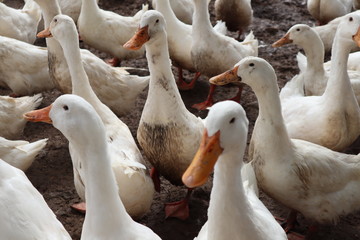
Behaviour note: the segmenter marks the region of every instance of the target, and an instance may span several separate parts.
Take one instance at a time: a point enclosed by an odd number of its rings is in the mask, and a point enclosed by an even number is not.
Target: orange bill
[[[148,26],[144,26],[146,27],[140,28],[138,30],[132,38],[122,46],[126,49],[133,50],[137,50],[141,48],[150,38],[148,32]]]
[[[280,47],[286,44],[291,43],[294,41],[289,38],[289,33],[287,33],[287,34],[277,41],[272,44],[272,47]]]
[[[37,36],[39,38],[47,38],[52,37],[52,35],[49,28],[46,29],[38,33]]]
[[[52,121],[49,115],[52,105],[48,105],[50,106],[44,108],[28,112],[23,115],[23,116],[27,121],[36,122],[43,122],[52,124]]]
[[[209,137],[206,129],[205,129],[200,146],[192,162],[183,175],[182,178],[183,183],[188,187],[191,188],[197,187],[203,185],[207,180],[209,176],[212,172],[215,164],[219,156],[223,150],[220,145],[220,131],[216,132],[213,136]]]
[[[359,26],[357,33],[352,37],[353,39],[360,48],[360,28]]]
[[[227,71],[219,75],[213,77],[209,79],[209,82],[212,84],[219,85],[223,85],[234,82],[240,82],[241,80],[241,78],[237,75],[238,67],[237,65],[234,69]]]

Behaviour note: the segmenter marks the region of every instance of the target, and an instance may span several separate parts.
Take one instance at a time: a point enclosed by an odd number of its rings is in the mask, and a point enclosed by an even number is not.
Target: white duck
[[[332,68],[330,67],[331,61],[327,62],[328,68],[325,70],[324,59],[324,46],[319,36],[314,29],[304,24],[296,24],[288,30],[288,32],[280,39],[273,44],[273,47],[279,47],[289,43],[293,43],[304,49],[305,53],[307,57],[305,57],[300,53],[298,53],[297,58],[300,71],[299,75],[295,76],[296,78],[300,78],[304,85],[299,87],[305,90],[305,95],[309,96],[313,95],[318,96],[323,94]],[[347,68],[350,79],[351,85],[354,91],[358,103],[360,103],[360,72],[351,70],[353,68],[358,65],[360,54],[354,53],[349,55]],[[280,93],[280,99],[284,96]]]
[[[64,55],[69,67],[70,74],[72,79],[73,93],[82,97],[92,105],[100,116],[106,128],[106,136],[109,147],[109,155],[111,159],[111,163],[119,188],[119,193],[127,211],[132,216],[138,218],[144,215],[149,209],[153,199],[154,187],[150,177],[147,174],[142,156],[134,140],[128,127],[105,105],[99,100],[90,86],[88,78],[81,62],[81,55],[79,47],[78,35],[75,24],[69,16],[65,15],[56,15],[50,25],[49,32],[60,44],[64,52]],[[80,151],[70,143],[69,148],[73,162],[75,186],[80,197],[85,201],[85,175],[82,166],[86,160]]]
[[[318,21],[320,25],[323,25],[336,18],[347,14],[351,12],[353,0],[325,0],[327,1],[321,0],[307,0],[307,8],[310,14]]]
[[[78,27],[80,36],[83,41],[89,45],[97,49],[108,53],[116,57],[111,62],[114,67],[120,64],[119,60],[124,60],[142,57],[144,54],[144,47],[139,51],[130,51],[122,47],[123,44],[131,38],[136,31],[138,25],[142,14],[148,10],[148,5],[143,5],[143,8],[133,16],[129,17],[123,16],[111,11],[107,11],[99,8],[96,0],[82,0],[81,10],[78,21]]]
[[[211,108],[205,122],[205,129],[200,147],[191,164],[183,176],[183,182],[189,187],[196,187],[205,183],[214,168],[213,187],[210,198],[208,213],[208,220],[200,231],[196,240],[213,240],[222,239],[245,240],[266,240],[270,238],[274,240],[287,240],[287,236],[282,228],[277,222],[270,212],[259,199],[256,192],[257,186],[255,174],[250,164],[244,166],[243,159],[247,141],[248,125],[248,120],[245,112],[241,105],[232,101],[224,101],[216,104]]]
[[[192,33],[193,40],[192,44],[191,53],[192,60],[196,70],[202,74],[211,77],[221,73],[230,68],[241,59],[247,56],[258,56],[258,41],[254,39],[254,35],[251,33],[247,36],[243,42],[239,42],[233,38],[222,35],[216,32],[212,29],[209,17],[208,5],[206,0],[193,0],[195,4],[195,9]],[[202,103],[196,104],[193,107],[201,110],[213,104],[213,98],[212,96],[215,89],[215,85],[211,85],[209,94],[206,101]],[[241,93],[241,89],[240,87],[239,92],[234,100],[240,100]]]
[[[253,19],[253,11],[251,5],[251,0],[215,0],[215,14],[217,19],[225,22],[227,29],[231,31],[238,32],[238,40],[242,34],[242,33],[246,32]]]
[[[360,155],[352,155],[336,152],[316,144],[298,139],[290,139],[282,116],[278,85],[274,69],[265,60],[254,57],[249,57],[240,61],[230,73],[215,77],[210,80],[213,84],[234,81],[240,81],[250,86],[257,96],[259,105],[259,115],[255,124],[249,148],[249,158],[252,162],[259,187],[276,200],[288,207],[303,214],[308,219],[318,223],[334,223],[342,216],[360,209],[360,194],[358,190],[360,186]]]
[[[22,170],[22,171],[26,171],[31,165],[40,151],[44,148],[46,144],[48,139],[41,139],[37,141],[30,143],[28,141],[18,140],[13,141],[0,137],[0,158],[11,165]]]
[[[41,19],[41,10],[39,6],[32,0],[26,0],[24,5],[22,9],[15,9],[8,6],[0,2],[0,35],[12,38],[32,44],[35,42],[36,38],[37,28],[39,23]]]
[[[87,186],[85,191],[87,202],[87,210],[83,226],[81,240],[108,239],[130,239],[161,240],[151,229],[134,221],[126,211],[122,200],[119,196],[114,173],[112,170],[113,163],[112,154],[109,149],[107,130],[103,123],[103,121],[93,106],[79,96],[66,94],[61,96],[50,106],[40,110],[28,113],[24,116],[39,121],[52,122],[54,126],[62,132],[69,141],[69,143],[78,153],[82,160],[84,179],[84,184]],[[134,190],[141,194],[142,189],[134,186]]]
[[[118,115],[122,115],[130,111],[134,107],[137,96],[148,86],[149,76],[141,77],[134,75],[130,75],[121,68],[115,68],[108,65],[101,59],[87,50],[81,49],[81,58],[87,75],[91,85],[95,92],[102,102],[112,109],[113,112]],[[71,93],[72,89],[71,84],[71,79],[62,49],[58,42],[51,38],[46,40],[49,53],[49,62],[50,76],[54,81],[59,90],[65,93]],[[61,12],[56,0],[35,0],[40,6],[43,11],[45,26],[48,27],[53,17]]]
[[[138,49],[145,43],[146,53],[150,74],[150,79],[149,90],[138,128],[137,137],[146,157],[156,170],[173,184],[178,185],[182,185],[181,177],[184,172],[190,163],[196,151],[201,138],[203,127],[203,121],[188,111],[185,106],[176,85],[174,77],[171,70],[171,66],[168,49],[165,19],[160,12],[153,10],[148,10],[142,17],[138,32],[123,46],[129,49]],[[185,213],[180,217],[185,219],[188,215],[188,209],[182,213]],[[171,215],[170,209],[166,208],[166,214]],[[186,209],[187,205],[185,200],[184,205],[178,205]]]
[[[49,207],[42,196],[31,183],[24,173],[24,172],[12,166],[0,159],[0,219],[1,223],[0,225],[1,239],[46,239],[71,240],[71,238],[63,226]]]
[[[154,1],[157,2],[156,9],[158,11],[163,15],[166,21],[167,28],[166,28],[169,50],[170,57],[175,64],[179,70],[179,79],[177,83],[179,88],[179,89],[186,90],[193,88],[200,74],[198,72],[190,83],[186,83],[183,79],[182,74],[182,69],[186,69],[193,72],[197,72],[194,66],[191,58],[192,36],[192,26],[184,23],[178,19],[170,4],[174,2],[178,2],[180,1],[158,0]],[[227,30],[223,22],[218,22],[214,27],[215,31],[219,32],[224,35]],[[191,5],[193,5],[192,0],[191,1]]]
[[[334,40],[334,45],[332,49],[332,63],[330,75],[324,92],[321,96],[304,96],[303,94],[283,96],[281,92],[282,111],[286,126],[291,138],[301,139],[321,145],[336,151],[342,151],[356,140],[360,133],[360,112],[358,103],[351,85],[347,71],[347,59],[351,48],[354,44],[353,38],[357,33],[360,23],[360,13],[353,13],[343,20],[340,24]]]
[[[326,52],[330,52],[331,50],[336,31],[339,24],[342,20],[343,19],[347,18],[347,15],[343,16],[341,16],[336,18],[325,25],[319,26],[314,26],[313,29],[318,33],[320,37],[323,42],[325,49]],[[359,47],[355,46],[354,45],[351,51],[358,51],[359,49]]]
[[[32,96],[27,96],[18,98],[14,98],[6,96],[0,96],[0,136],[9,139],[15,139],[19,137],[23,131],[26,123],[22,116],[25,113],[34,109],[40,105],[43,98],[41,94],[39,94]]]

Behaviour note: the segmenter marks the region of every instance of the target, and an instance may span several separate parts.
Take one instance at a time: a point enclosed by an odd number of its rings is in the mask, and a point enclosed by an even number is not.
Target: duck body
[[[27,96],[19,98],[14,98],[6,96],[0,96],[0,135],[5,138],[10,139],[15,139],[19,137],[23,131],[26,123],[26,119],[23,119],[23,114],[34,109],[40,105],[43,98],[41,94],[39,94],[32,96]]]
[[[351,12],[352,6],[352,0],[326,0],[328,1],[320,0],[311,0],[307,1],[307,8],[309,12],[315,19],[319,21],[320,25],[323,25],[336,18],[347,14]]]
[[[243,155],[245,150],[248,127],[248,122],[244,109],[238,104],[232,101],[224,101],[214,105],[210,110],[206,119],[204,135],[198,151],[194,158],[192,163],[184,174],[182,179],[188,187],[194,187],[203,184],[214,168],[213,188],[211,193],[208,211],[208,220],[204,225],[195,240],[205,240],[228,239],[246,240],[250,239],[263,240],[268,239],[271,235],[271,239],[282,240],[288,239],[285,233],[269,211],[259,199],[257,195],[257,186],[255,174],[250,164],[243,164]]]
[[[81,50],[81,57],[85,71],[89,79],[90,83],[96,94],[104,104],[111,108],[114,113],[118,115],[123,115],[132,109],[135,103],[136,97],[148,86],[149,80],[148,76],[142,77],[131,75],[128,72],[121,68],[112,67],[107,64],[101,59],[87,50]],[[50,76],[58,89],[64,93],[71,93],[72,89],[71,78],[65,58],[61,47],[57,41],[51,38],[46,40],[48,48],[49,68]],[[56,1],[35,0],[43,10],[45,22],[45,26],[48,27],[53,17],[60,13],[60,9]]]
[[[49,73],[47,54],[46,48],[36,46],[11,38],[0,36],[0,58],[4,60],[0,66],[0,84],[2,87],[9,88],[13,91],[13,93],[20,96],[29,95],[52,89],[55,87],[54,83],[50,80]]]
[[[96,0],[82,0],[81,12],[78,21],[78,27],[81,38],[84,42],[97,49],[108,53],[122,60],[138,58],[144,55],[144,49],[137,51],[131,51],[123,48],[122,45],[131,38],[134,33],[136,32],[138,24],[142,14],[148,9],[148,5],[144,5],[143,8],[132,17],[125,17],[113,12],[100,9],[97,4]]]
[[[42,196],[31,183],[24,173],[24,172],[12,166],[0,159],[0,190],[2,194],[0,194],[0,219],[2,223],[0,227],[1,235],[3,239],[41,239],[48,240],[52,239],[67,240],[72,239],[66,231],[62,224],[58,220],[47,204]]]
[[[43,139],[30,143],[27,141],[18,140],[14,141],[8,140],[0,136],[0,158],[14,167],[18,168],[23,171],[26,171],[31,165],[35,159],[36,155],[44,148],[46,144],[48,139]]]
[[[149,210],[153,198],[154,188],[153,184],[147,173],[144,165],[144,161],[128,127],[105,105],[98,99],[91,87],[85,71],[81,64],[81,56],[77,38],[76,26],[71,18],[65,15],[56,15],[49,29],[54,38],[59,42],[63,49],[66,60],[69,66],[69,70],[72,78],[73,93],[82,97],[92,104],[100,116],[106,128],[105,132],[111,159],[111,166],[115,174],[116,179],[119,186],[119,193],[126,208],[129,214],[134,217],[140,217]],[[75,186],[80,196],[84,201],[86,196],[85,179],[85,174],[82,166],[85,160],[77,148],[73,146],[70,141],[69,148],[73,161]]]
[[[208,8],[206,0],[194,0],[195,6],[194,21],[192,30],[193,42],[191,50],[191,57],[196,70],[209,77],[214,76],[223,72],[230,68],[242,58],[248,56],[257,56],[258,52],[258,41],[254,39],[254,35],[251,33],[247,36],[243,42],[239,42],[232,38],[219,34],[212,29],[210,24]],[[207,43],[203,44],[205,40]]]
[[[342,216],[350,213],[359,209],[360,193],[356,190],[360,184],[359,168],[360,164],[360,155],[351,155],[340,153],[310,142],[298,139],[290,139],[281,111],[281,106],[275,72],[271,65],[261,58],[249,57],[239,62],[231,72],[233,80],[248,84],[256,94],[259,104],[259,115],[256,121],[249,147],[249,158],[254,169],[259,187],[270,196],[288,207],[301,213],[307,218],[321,224],[334,223]],[[218,76],[210,80],[214,84],[224,82],[225,76]],[[228,78],[231,73],[227,73]]]
[[[228,30],[233,31],[239,31],[243,32],[247,30],[252,21],[253,16],[253,12],[251,6],[251,0],[215,0],[215,12],[216,18],[225,22]]]
[[[144,35],[148,36],[148,40],[145,44],[146,50],[146,55],[150,72],[150,81],[148,95],[141,117],[137,133],[137,138],[143,150],[146,157],[153,166],[166,178],[173,184],[179,185],[182,184],[181,179],[182,174],[190,163],[199,143],[203,126],[202,120],[191,113],[186,109],[176,85],[174,77],[172,73],[167,43],[166,27],[164,17],[157,11],[151,10],[144,14],[140,23],[140,28]]]
[[[23,9],[16,9],[9,7],[3,3],[0,2],[0,35],[15,39],[31,44],[35,42],[36,38],[36,34],[38,25],[41,19],[41,10],[37,4],[32,0],[26,0]]]

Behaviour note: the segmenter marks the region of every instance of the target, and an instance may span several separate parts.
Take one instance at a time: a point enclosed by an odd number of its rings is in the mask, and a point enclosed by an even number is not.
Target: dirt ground
[[[79,201],[73,182],[72,165],[68,150],[68,143],[61,133],[50,125],[41,123],[28,123],[21,139],[32,141],[43,138],[50,138],[46,147],[38,156],[31,168],[27,171],[27,175],[37,189],[41,192],[51,208],[74,239],[80,239],[81,231],[84,215],[72,211],[69,206]],[[289,27],[297,23],[303,23],[313,25],[315,22],[307,12],[305,3],[301,0],[253,0],[252,5],[254,12],[254,20],[250,28],[254,31],[255,36],[260,40],[259,56],[264,58],[272,64],[277,71],[279,86],[281,87],[297,73],[298,69],[295,58],[298,48],[289,46],[278,49],[272,49],[271,44],[285,33]],[[164,218],[164,202],[179,200],[185,195],[185,187],[174,187],[164,180],[160,194],[156,193],[152,208],[139,222],[151,228],[164,240],[189,240],[195,237],[206,220],[211,186],[210,182],[204,186],[195,190],[190,201],[190,218],[185,221]],[[336,225],[320,226],[319,231],[307,238],[321,240],[348,240],[360,239],[360,213],[357,212],[340,220]],[[180,92],[184,101],[189,110],[198,116],[205,117],[208,111],[196,111],[189,106],[205,100],[208,90],[208,85],[206,77],[202,77],[193,90]],[[133,15],[146,0],[99,0],[100,8],[111,10],[124,15]],[[242,99],[242,104],[250,121],[250,135],[258,112],[257,102],[254,93],[246,86]],[[136,107],[130,114],[121,118],[130,128],[135,138],[136,131],[146,97],[146,91],[138,98]],[[285,217],[288,210],[262,193],[261,197],[265,204],[275,215]],[[215,97],[219,100],[231,97],[236,93],[236,88],[230,87],[222,87],[217,90]],[[42,107],[47,106],[62,93],[56,90],[45,92]],[[146,58],[123,62],[122,66],[133,66],[147,68]],[[307,226],[311,224],[300,216],[296,232],[305,233]],[[19,7],[23,3],[19,0],[4,0],[6,4]],[[359,142],[349,149],[348,152],[359,153]],[[212,21],[214,18],[213,1],[211,1],[210,6]],[[90,49],[103,58],[109,58],[110,56]],[[1,94],[9,94],[9,90],[1,90]],[[237,36],[233,32],[231,36]],[[40,40],[39,45],[44,43]],[[185,75],[190,79],[189,74]]]

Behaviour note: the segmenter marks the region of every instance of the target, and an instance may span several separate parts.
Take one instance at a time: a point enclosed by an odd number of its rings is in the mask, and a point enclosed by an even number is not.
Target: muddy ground
[[[74,239],[80,239],[81,231],[84,215],[77,213],[70,209],[70,205],[79,201],[78,197],[73,184],[73,177],[71,161],[68,150],[68,143],[61,133],[50,125],[39,123],[28,123],[21,139],[32,141],[43,138],[49,138],[47,146],[39,155],[31,168],[27,171],[27,175],[37,189],[41,192],[51,208],[56,214]],[[264,58],[272,64],[277,71],[279,86],[281,87],[299,71],[295,59],[298,48],[289,46],[274,50],[270,45],[284,34],[290,26],[296,23],[304,23],[312,25],[316,23],[307,12],[305,3],[301,0],[253,0],[252,5],[254,12],[254,20],[250,28],[254,31],[255,36],[259,39],[262,46],[259,50],[259,56]],[[179,200],[185,195],[185,188],[172,186],[164,180],[160,194],[156,193],[151,210],[139,222],[151,228],[164,240],[188,240],[194,238],[206,220],[211,186],[210,182],[204,186],[195,190],[190,202],[190,218],[185,221],[174,219],[164,219],[164,202]],[[341,240],[360,239],[360,213],[357,212],[340,220],[336,225],[320,226],[319,231],[307,239],[323,240]],[[208,83],[206,77],[202,77],[192,91],[181,92],[184,101],[189,110],[198,116],[205,117],[208,111],[198,111],[191,108],[192,104],[203,101],[206,97],[208,89]],[[124,15],[131,15],[141,8],[141,4],[147,2],[143,0],[99,0],[100,8],[111,10]],[[250,121],[250,134],[258,112],[256,99],[253,92],[246,86],[242,99],[242,104]],[[135,137],[136,131],[146,97],[145,91],[138,100],[136,106],[130,114],[121,118],[130,128]],[[261,198],[272,212],[278,216],[286,217],[288,210],[263,194]],[[217,100],[233,97],[237,89],[230,87],[222,87],[217,90],[216,95]],[[41,107],[47,106],[62,93],[56,90],[45,93]],[[123,62],[123,66],[133,66],[147,68],[146,58]],[[305,233],[307,225],[311,224],[300,216],[296,230],[301,233]],[[4,0],[7,5],[20,7],[23,3],[19,0]],[[355,144],[348,152],[358,153],[360,144]],[[214,20],[213,0],[210,4],[211,19]],[[103,58],[109,58],[110,56],[90,49]],[[9,94],[9,90],[1,90],[1,94]],[[40,40],[38,44],[44,44]],[[235,32],[230,35],[236,36]],[[185,75],[190,79],[189,74]]]

